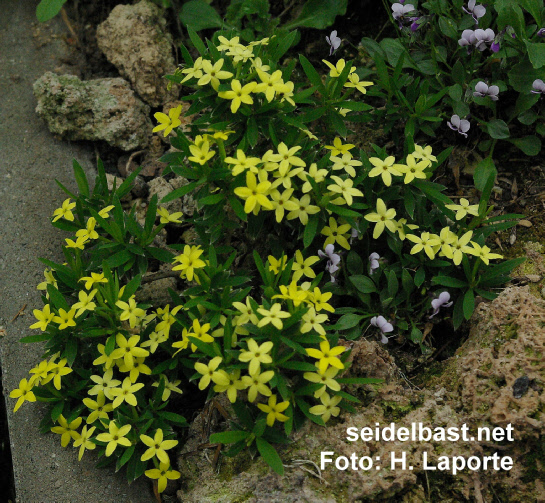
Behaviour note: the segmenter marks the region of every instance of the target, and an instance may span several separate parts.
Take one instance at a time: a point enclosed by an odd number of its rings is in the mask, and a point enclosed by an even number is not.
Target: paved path
[[[89,145],[72,144],[54,139],[44,124],[34,113],[36,103],[32,93],[32,83],[47,70],[54,70],[65,53],[65,47],[61,36],[66,30],[59,19],[52,20],[38,38],[33,30],[37,0],[0,0],[0,324],[8,332],[0,344],[0,351],[4,393],[8,406],[8,415],[18,503],[146,503],[155,501],[145,480],[128,485],[122,472],[116,475],[110,469],[100,470],[93,468],[97,458],[86,453],[81,463],[77,462],[77,451],[72,448],[62,449],[58,434],[40,435],[38,427],[44,411],[41,405],[25,403],[16,414],[12,413],[15,400],[9,398],[9,393],[40,359],[42,350],[38,344],[23,345],[17,342],[22,336],[34,333],[27,328],[33,322],[32,309],[42,307],[36,285],[43,280],[43,266],[36,257],[61,260],[60,244],[64,236],[49,224],[50,215],[65,197],[54,182],[55,178],[72,188],[72,159],[77,158],[90,173],[94,155]],[[12,323],[12,317],[26,304],[25,314]]]

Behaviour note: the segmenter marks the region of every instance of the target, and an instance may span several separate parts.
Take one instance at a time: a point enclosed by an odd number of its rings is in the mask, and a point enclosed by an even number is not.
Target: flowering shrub
[[[545,124],[542,119],[539,82],[545,78],[545,47],[542,36],[543,15],[543,1],[512,2],[508,1],[487,1],[484,6],[475,2],[431,0],[422,3],[412,2],[384,3],[401,35],[397,38],[385,38],[378,43],[368,38],[362,39],[362,44],[375,63],[377,76],[376,87],[371,93],[384,101],[385,107],[375,109],[369,118],[385,125],[386,132],[391,131],[398,136],[397,126],[404,126],[404,135],[414,137],[419,131],[433,138],[453,117],[465,122],[465,128],[456,128],[457,132],[475,137],[479,128],[487,136],[478,138],[480,150],[491,157],[498,139],[509,141],[528,155],[537,155],[541,149],[541,136],[545,136]]]
[[[163,175],[182,175],[189,182],[162,199],[164,203],[191,193],[199,209],[185,223],[194,226],[197,240],[157,247],[154,239],[163,228],[180,224],[182,216],[159,207],[156,195],[151,199],[144,222],[138,222],[135,207],[124,213],[121,203],[138,171],[109,191],[101,163],[93,191],[78,164],[73,164],[80,195],[65,190],[69,197],[54,213],[52,225],[75,234],[65,240],[63,265],[44,259],[43,309],[33,311],[42,334],[25,337],[24,342],[46,341],[44,358],[10,395],[17,399],[16,410],[26,401],[41,400],[50,403],[50,413],[42,423],[43,430],[61,434],[61,445],[79,447],[79,455],[97,448],[101,466],[127,467],[129,481],[143,474],[157,480],[159,492],[180,475],[170,464],[179,428],[188,425],[177,405],[181,393],[206,391],[208,399],[224,392],[232,407],[231,431],[213,434],[210,441],[234,445],[226,454],[233,455],[246,447],[259,452],[274,470],[283,474],[283,465],[272,444],[288,443],[290,433],[308,418],[321,426],[359,400],[342,390],[342,385],[378,382],[373,379],[341,377],[347,366],[349,344],[339,339],[356,339],[372,325],[385,344],[389,333],[405,336],[425,349],[421,328],[429,319],[451,311],[455,328],[473,313],[475,293],[489,299],[519,260],[492,265],[490,261],[502,258],[484,245],[491,232],[513,226],[518,215],[491,216],[488,201],[494,181],[493,173],[485,179],[480,205],[452,201],[429,178],[450,153],[450,148],[435,156],[429,146],[416,145],[408,138],[406,154],[397,160],[377,145],[370,156],[345,140],[350,122],[362,120],[371,107],[360,100],[372,83],[362,80],[351,62],[324,60],[325,78],[302,55],[299,60],[308,82],[290,81],[297,62],[280,65],[281,57],[295,40],[295,34],[242,45],[238,37],[219,32],[206,44],[190,29],[190,37],[200,55],[195,61],[183,47],[185,66],[167,78],[195,91],[184,98],[192,103],[187,114],[195,114],[187,133],[180,128],[181,106],[157,115],[156,132],[170,137],[175,150],[161,159],[169,164]],[[182,286],[181,293],[170,290],[171,304],[156,306],[138,301],[142,285],[163,275],[149,272],[169,263]]]

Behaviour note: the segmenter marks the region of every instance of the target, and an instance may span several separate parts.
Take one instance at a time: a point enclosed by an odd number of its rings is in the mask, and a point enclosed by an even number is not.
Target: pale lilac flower
[[[331,282],[335,282],[334,273],[338,271],[339,268],[338,265],[341,259],[340,255],[334,253],[334,244],[328,244],[325,248],[325,253],[320,250],[318,251],[318,255],[323,258],[328,256],[328,260],[325,267],[326,271],[330,273],[331,277]]]
[[[454,303],[450,299],[450,294],[446,291],[440,293],[437,299],[432,300],[431,305],[434,311],[429,317],[430,319],[439,313],[440,307],[449,307]]]
[[[467,132],[470,128],[470,124],[468,120],[462,119],[456,114],[451,117],[451,120],[447,122],[448,126],[452,129],[463,135],[467,138]]]
[[[545,94],[545,83],[540,79],[536,79],[533,83],[532,85],[533,89],[530,93],[539,94]]]
[[[458,44],[462,47],[467,47],[467,53],[469,54],[473,50],[474,30],[467,29],[462,32],[462,34],[461,39],[458,40]]]
[[[352,244],[355,239],[359,239],[360,235],[360,233],[358,229],[354,227],[351,230],[350,244]]]
[[[485,30],[479,29],[475,30],[474,35],[474,39],[475,39],[473,43],[477,49],[482,52],[489,46],[486,44],[493,44],[495,37],[495,32],[489,28]],[[498,44],[498,51],[499,49],[499,42]]]
[[[478,19],[482,17],[486,14],[486,8],[482,5],[476,5],[476,0],[469,0],[468,3],[468,8],[462,7],[463,10],[468,14],[472,15],[473,19],[474,19],[476,24],[478,24]]]
[[[326,35],[326,40],[327,42],[330,46],[330,52],[329,56],[332,56],[334,53],[339,47],[341,43],[341,39],[337,36],[337,30],[333,30],[328,38]]]
[[[371,325],[378,327],[381,332],[381,342],[385,344],[389,341],[385,334],[393,331],[393,325],[386,320],[383,316],[374,316],[370,321]]]
[[[539,37],[544,38],[545,36],[545,28],[541,28],[537,31],[536,35]]]
[[[477,97],[490,97],[491,100],[496,101],[498,100],[499,87],[494,85],[493,86],[489,86],[485,83],[481,81],[476,84],[474,93],[472,94]]]
[[[398,3],[394,3],[391,7],[393,12],[392,13],[394,19],[399,21],[403,19],[405,15],[415,10],[414,5],[410,4],[402,5],[404,4]]]
[[[369,270],[369,274],[373,274],[380,266],[379,261],[380,257],[378,253],[374,252],[370,254],[369,259],[370,263]]]

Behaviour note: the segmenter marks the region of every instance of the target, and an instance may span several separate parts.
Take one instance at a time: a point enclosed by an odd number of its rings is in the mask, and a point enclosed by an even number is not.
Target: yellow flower
[[[105,219],[109,218],[109,212],[116,206],[112,205],[109,205],[98,212],[98,215]]]
[[[89,398],[84,398],[83,402],[92,412],[88,416],[86,420],[87,424],[92,424],[98,419],[109,419],[108,412],[112,412],[114,406],[110,403],[106,404],[106,398],[104,393],[102,390],[98,392],[97,400],[96,401]]]
[[[305,379],[313,383],[320,384],[324,385],[314,393],[315,398],[319,398],[326,390],[328,388],[334,391],[340,391],[341,387],[339,383],[334,379],[337,374],[339,370],[333,367],[329,367],[325,372],[311,373],[313,372],[305,372],[303,376]]]
[[[293,211],[298,209],[298,205],[294,202],[290,200],[292,194],[294,189],[289,188],[291,189],[287,189],[282,193],[275,189],[271,191],[270,195],[275,212],[276,221],[280,223],[284,217],[285,210],[289,211]]]
[[[97,395],[102,391],[108,399],[113,400],[113,396],[110,391],[121,383],[121,381],[112,378],[113,376],[113,370],[111,369],[106,371],[102,377],[95,375],[90,376],[91,381],[97,383],[87,393],[92,396]]]
[[[114,409],[121,405],[124,402],[136,407],[138,403],[135,393],[144,387],[144,383],[133,384],[128,376],[124,380],[121,387],[110,388],[110,395],[114,397],[114,400],[112,405]]]
[[[182,223],[180,219],[184,214],[181,212],[177,212],[170,214],[167,209],[163,207],[159,207],[157,210],[157,213],[160,217],[160,223],[164,224],[171,223]]]
[[[354,167],[362,165],[363,162],[352,159],[351,153],[345,153],[341,157],[333,156],[329,158],[334,164],[332,167],[333,170],[337,170],[344,169],[349,176],[356,177],[356,171]]]
[[[411,224],[407,224],[407,220],[402,218],[397,221],[394,221],[395,225],[395,232],[398,232],[399,236],[399,238],[403,241],[405,240],[406,236],[405,227],[406,227],[411,230],[413,230],[418,229],[418,225]]]
[[[52,376],[53,382],[56,389],[59,390],[61,389],[61,378],[66,375],[73,372],[73,371],[70,367],[66,367],[67,361],[68,359],[64,358],[57,363],[56,363],[54,368],[51,369]]]
[[[165,374],[161,374],[161,376],[165,381],[165,385],[163,393],[161,398],[163,402],[164,401],[168,400],[170,396],[173,391],[179,394],[183,394],[183,391],[178,387],[181,383],[181,380],[177,380],[170,382]],[[152,383],[152,387],[159,387],[160,382],[156,382]]]
[[[325,146],[325,148],[331,150],[331,155],[334,156],[343,155],[347,153],[349,153],[350,150],[356,146],[352,144],[344,144],[343,146],[341,139],[338,137],[336,137],[333,142],[333,146]]]
[[[324,337],[326,333],[325,330],[321,325],[328,320],[328,315],[324,314],[316,314],[315,307],[310,307],[306,314],[302,317],[303,323],[301,327],[301,333],[306,333],[313,330]]]
[[[289,221],[298,217],[303,225],[307,225],[309,215],[319,213],[320,209],[318,206],[310,204],[311,199],[309,194],[305,194],[301,199],[292,198],[292,201],[297,204],[297,209],[289,212],[287,217]]]
[[[344,369],[344,365],[337,356],[344,352],[345,348],[341,345],[330,349],[329,341],[322,341],[320,344],[320,350],[312,348],[307,348],[306,351],[308,355],[318,360],[317,364],[319,371],[323,373],[330,365],[339,369]]]
[[[437,159],[432,153],[432,146],[425,146],[424,148],[416,144],[414,145],[415,151],[411,155],[416,159],[420,159],[429,161],[429,165],[431,165],[432,161],[437,161]]]
[[[366,94],[366,86],[370,86],[375,85],[371,82],[367,81],[361,81],[357,74],[351,72],[348,77],[347,81],[344,86],[348,88],[355,88],[363,94]]]
[[[71,239],[67,238],[65,238],[66,246],[68,248],[72,248],[77,249],[84,250],[85,246],[84,246],[87,241],[88,241],[88,237],[86,236],[80,236],[75,242]]]
[[[363,196],[363,193],[359,189],[353,188],[353,181],[350,179],[343,180],[339,177],[335,176],[331,176],[332,180],[335,181],[335,185],[329,185],[327,188],[333,192],[339,193],[350,207],[353,203],[353,196]]]
[[[283,88],[282,71],[277,69],[271,76],[259,68],[255,68],[262,83],[256,84],[254,92],[257,93],[264,93],[267,100],[269,103],[273,100],[276,93]]]
[[[313,179],[317,184],[325,180],[326,175],[328,174],[328,170],[324,169],[317,170],[317,163],[312,163],[309,168],[308,172],[304,171],[298,174],[298,177],[305,182],[302,187],[302,192],[305,193],[312,191],[312,186],[308,179],[309,177]]]
[[[439,235],[431,235],[435,238],[439,240],[438,246],[442,254],[448,258],[452,258],[453,252],[451,245],[457,238],[456,234],[451,231],[449,227],[444,227],[441,231]]]
[[[377,201],[376,208],[377,212],[368,214],[363,217],[368,221],[376,223],[373,234],[373,239],[377,239],[382,233],[386,227],[392,232],[396,231],[395,221],[393,220],[396,214],[396,209],[387,209],[387,208],[383,200],[379,198]]]
[[[104,277],[104,273],[96,273],[92,272],[90,277],[83,277],[78,281],[85,281],[85,288],[86,290],[90,290],[95,283],[106,283],[109,281]]]
[[[61,218],[65,218],[65,219],[70,221],[74,221],[74,217],[72,211],[70,211],[76,207],[76,202],[71,203],[69,198],[63,202],[61,207],[55,210],[53,214],[54,218],[53,219],[53,223]]]
[[[329,226],[326,226],[322,229],[321,234],[328,236],[324,243],[324,247],[330,244],[338,243],[339,245],[348,250],[350,250],[350,245],[347,239],[347,234],[351,228],[351,224],[344,224],[339,226],[334,218],[330,216],[329,222]]]
[[[77,439],[78,437],[77,429],[81,425],[82,419],[80,416],[68,424],[62,413],[57,420],[60,426],[53,427],[51,430],[54,433],[61,434],[61,443],[62,447],[66,447],[70,442],[71,439]]]
[[[224,373],[228,381],[228,384],[218,384],[213,387],[214,391],[219,393],[223,392],[227,392],[227,397],[231,403],[236,403],[237,394],[238,390],[242,390],[246,388],[246,386],[240,378],[240,369],[235,369],[232,373],[228,374],[224,371],[219,371]]]
[[[48,268],[47,267],[44,271],[44,273],[45,281],[41,283],[38,284],[37,289],[39,290],[43,290],[47,291],[47,285],[50,284],[56,287],[57,289],[57,282],[53,274],[53,270]]]
[[[264,317],[258,322],[258,327],[262,327],[267,325],[271,323],[274,326],[280,331],[283,327],[282,318],[289,318],[290,314],[281,310],[281,304],[276,303],[271,306],[270,310],[262,308],[257,309],[258,313]],[[252,374],[252,372],[249,373]]]
[[[215,151],[210,151],[210,142],[205,140],[197,144],[189,146],[189,149],[192,155],[193,156],[188,157],[188,160],[203,165],[215,155]]]
[[[405,174],[404,183],[407,184],[413,181],[415,178],[420,179],[426,179],[426,175],[423,171],[430,165],[428,161],[424,160],[417,163],[415,159],[412,155],[408,155],[406,159],[406,165],[398,165],[399,171]]]
[[[18,399],[14,408],[14,412],[16,412],[24,402],[24,401],[35,402],[36,398],[32,390],[33,386],[31,382],[27,382],[27,379],[22,379],[19,384],[19,388],[11,391],[9,396],[12,398],[18,398]]]
[[[321,293],[320,289],[316,286],[311,294],[309,291],[308,297],[310,301],[314,304],[316,311],[325,310],[333,313],[335,311],[333,307],[326,302],[334,295],[330,292]]]
[[[433,238],[429,232],[423,232],[420,237],[412,234],[406,235],[407,239],[415,243],[410,252],[412,254],[418,253],[419,251],[423,250],[432,261],[435,257],[435,253],[433,247],[439,245],[440,243],[439,239]]]
[[[270,200],[266,196],[267,192],[272,184],[268,181],[262,181],[258,184],[255,174],[251,172],[247,172],[246,177],[246,187],[238,187],[234,189],[234,193],[239,197],[245,200],[244,212],[248,213],[252,212],[258,203],[266,209],[272,210],[273,206]]]
[[[231,49],[227,53],[227,55],[232,56],[235,63],[241,61],[245,62],[253,56],[253,49],[250,47],[246,47],[241,44]]]
[[[276,420],[283,422],[287,421],[289,417],[281,413],[289,407],[290,403],[289,401],[285,401],[277,404],[277,396],[275,395],[269,396],[268,405],[262,404],[257,404],[258,408],[264,412],[267,413],[267,417],[266,421],[268,426],[272,427]]]
[[[369,177],[383,176],[382,177],[383,182],[386,186],[390,186],[392,181],[392,175],[400,176],[403,174],[399,171],[400,165],[394,165],[395,159],[392,155],[383,160],[375,157],[369,158],[369,160],[374,167],[369,173]]]
[[[233,164],[232,171],[233,176],[236,176],[244,171],[249,170],[254,173],[258,173],[257,165],[263,161],[257,157],[246,157],[244,151],[238,148],[236,154],[237,158],[236,159],[232,157],[226,157],[225,162],[229,164]]]
[[[321,60],[331,69],[329,76],[332,77],[339,77],[346,65],[346,63],[344,59],[340,59],[335,66],[329,62],[325,60]],[[351,74],[356,71],[356,67],[352,66],[350,70],[349,74]]]
[[[38,321],[30,326],[31,329],[39,328],[43,331],[45,331],[49,323],[55,318],[55,313],[50,312],[50,305],[46,304],[41,312],[37,309],[33,310],[33,314]]]
[[[251,91],[252,93],[257,85],[257,82],[252,82],[242,87],[240,81],[234,78],[231,83],[231,91],[227,91],[218,93],[219,98],[228,99],[232,100],[231,105],[231,111],[233,114],[237,112],[242,103],[253,104],[253,100],[250,95]]]
[[[240,302],[233,302],[232,306],[238,310],[241,314],[238,318],[238,323],[241,325],[250,322],[252,323],[257,326],[258,320],[257,316],[254,313],[250,301],[250,297],[246,297],[246,303],[244,304]],[[285,260],[284,263],[285,266]]]
[[[269,353],[273,347],[273,342],[267,341],[260,345],[253,339],[247,339],[248,350],[243,350],[239,356],[239,360],[242,362],[250,362],[249,367],[249,374],[259,372],[261,363],[265,364],[272,363],[272,358]]]
[[[269,266],[269,271],[271,271],[277,274],[284,270],[287,263],[287,256],[285,255],[282,256],[280,260],[275,258],[271,255],[268,256]]]
[[[168,115],[161,112],[158,112],[154,114],[155,119],[160,123],[151,131],[156,132],[164,130],[164,137],[168,136],[169,133],[176,127],[181,126],[181,121],[179,117],[182,111],[182,106],[181,103],[178,107],[169,109]]]
[[[321,259],[317,256],[311,256],[306,259],[304,259],[302,254],[300,250],[297,250],[295,256],[295,260],[292,267],[293,276],[293,280],[297,282],[303,275],[310,278],[315,278],[316,276],[315,272],[312,270],[311,266],[319,261]]]
[[[242,376],[242,382],[248,389],[248,402],[254,402],[256,398],[258,393],[259,393],[265,396],[271,396],[272,393],[270,389],[266,384],[268,382],[274,377],[274,371],[270,370],[262,373],[256,372],[247,376]]]
[[[28,372],[35,375],[32,375],[29,382],[31,386],[42,384],[45,384],[55,377],[50,373],[56,366],[55,362],[43,360],[35,367]]]
[[[327,422],[331,416],[337,417],[340,412],[340,408],[336,406],[342,399],[341,395],[337,395],[331,398],[327,393],[323,393],[320,398],[322,405],[317,405],[310,408],[309,410],[310,414],[321,415],[322,421]]]
[[[288,101],[292,106],[296,106],[296,105],[293,99],[294,93],[293,94],[294,87],[294,83],[290,81],[285,83],[277,88],[277,92],[281,97],[280,102]],[[318,139],[309,131],[303,128],[303,132],[312,139]]]
[[[478,209],[479,205],[470,205],[468,200],[464,198],[460,198],[460,205],[450,204],[445,207],[454,211],[457,211],[456,216],[456,220],[460,220],[468,214],[476,216],[480,215],[479,214]]]
[[[475,242],[471,242],[473,248],[469,248],[466,252],[475,256],[479,258],[487,265],[489,265],[489,260],[494,259],[500,259],[504,257],[500,254],[492,253],[488,246],[481,246]]]
[[[181,71],[184,74],[187,76],[180,82],[183,83],[193,78],[200,79],[202,76],[203,61],[202,57],[198,57],[194,62],[193,67],[189,67]]]
[[[115,363],[115,359],[110,355],[106,355],[105,350],[105,346],[102,344],[98,344],[97,349],[101,356],[93,361],[93,365],[99,365],[104,364],[104,369],[107,370],[111,368]]]
[[[204,390],[209,386],[211,381],[217,384],[221,384],[225,385],[229,383],[224,374],[217,370],[219,366],[223,361],[222,357],[218,356],[212,359],[207,365],[200,362],[196,362],[194,366],[195,370],[202,375],[198,386],[200,390]]]
[[[141,320],[146,314],[145,310],[137,307],[136,302],[133,295],[128,299],[128,303],[120,300],[116,301],[116,306],[120,308],[122,312],[120,316],[120,321],[124,321],[128,320],[131,328],[134,328]]]
[[[149,447],[141,457],[141,461],[145,461],[150,459],[155,456],[156,456],[161,463],[170,463],[170,461],[166,451],[178,445],[178,440],[164,440],[163,438],[164,434],[161,428],[158,428],[155,433],[154,438],[152,438],[146,435],[140,435],[140,440],[148,447]]]
[[[97,427],[91,427],[88,431],[87,426],[83,426],[81,434],[77,433],[77,437],[74,441],[73,446],[76,447],[80,447],[78,457],[78,459],[80,462],[85,451],[85,449],[92,450],[96,448],[96,444],[91,441],[91,437]]]
[[[302,147],[298,146],[290,148],[287,147],[285,143],[281,142],[277,148],[277,154],[270,155],[270,160],[274,162],[279,163],[279,171],[283,176],[287,172],[290,166],[294,166],[305,167],[306,163],[300,158],[295,155]]]
[[[94,289],[88,294],[84,291],[80,291],[78,295],[80,301],[76,303],[71,307],[78,310],[76,313],[76,317],[78,317],[86,311],[94,311],[97,304],[91,301],[98,290]]]
[[[149,478],[158,480],[158,492],[161,493],[165,490],[167,486],[168,480],[176,480],[181,477],[181,473],[175,470],[170,470],[170,463],[160,463],[159,468],[151,469],[145,471],[145,475]]]
[[[146,350],[137,346],[140,339],[140,335],[133,335],[127,340],[123,334],[119,333],[116,336],[116,343],[118,348],[113,351],[110,356],[113,360],[123,359],[126,367],[130,369],[134,367],[134,358],[144,358],[149,356],[149,351]]]
[[[128,434],[132,427],[131,425],[125,425],[119,428],[114,421],[110,421],[109,426],[108,424],[109,432],[107,433],[101,433],[95,438],[99,441],[108,443],[107,445],[105,454],[108,457],[113,453],[118,445],[121,445],[127,447],[131,447],[131,441],[124,437]]]
[[[203,75],[198,81],[197,83],[200,87],[209,83],[212,85],[213,89],[217,91],[220,83],[220,79],[226,79],[231,77],[234,75],[230,72],[221,70],[225,59],[219,59],[213,66],[211,61],[207,60],[202,60],[202,69]]]
[[[76,232],[76,237],[90,239],[88,240],[98,239],[99,235],[95,230],[96,223],[96,219],[94,217],[90,217],[87,222],[85,229],[81,229]]]
[[[129,372],[129,377],[132,383],[136,382],[140,374],[151,375],[151,370],[148,366],[144,364],[145,358],[135,358],[132,366],[127,366],[123,360],[119,366],[120,372]]]
[[[180,278],[186,277],[188,281],[192,281],[194,276],[194,270],[205,267],[206,263],[201,259],[199,258],[203,252],[200,248],[200,246],[195,246],[185,245],[183,253],[174,258],[174,262],[178,262],[181,264],[172,268],[176,271],[181,270]]]
[[[208,323],[206,323],[201,326],[199,321],[195,319],[192,326],[194,333],[188,333],[187,336],[192,336],[196,338],[205,343],[213,342],[213,337],[208,333],[210,329],[211,325]],[[193,352],[195,352],[197,348],[193,343],[191,346]]]
[[[471,253],[472,248],[468,246],[468,242],[469,243],[473,234],[473,231],[468,231],[460,237],[456,238],[451,245],[453,253],[451,258],[452,258],[454,264],[458,265],[462,262],[463,254]]]
[[[299,306],[303,302],[308,298],[308,292],[300,288],[294,279],[287,288],[284,284],[279,286],[281,293],[273,296],[272,299],[279,298],[290,300],[292,300],[295,307]]]

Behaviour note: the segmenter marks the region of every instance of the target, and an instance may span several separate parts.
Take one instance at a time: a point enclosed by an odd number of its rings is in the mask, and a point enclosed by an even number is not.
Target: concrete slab
[[[8,332],[0,344],[4,394],[6,398],[18,503],[146,503],[155,501],[147,481],[143,479],[129,486],[122,473],[114,474],[112,470],[99,470],[94,468],[96,456],[86,453],[81,463],[77,462],[77,451],[71,448],[63,449],[57,435],[41,435],[37,429],[45,409],[39,404],[26,403],[13,415],[14,400],[8,397],[9,393],[41,358],[41,346],[36,344],[25,345],[17,342],[21,337],[34,332],[27,328],[33,322],[32,309],[42,307],[36,285],[43,280],[43,266],[36,257],[61,260],[60,244],[64,235],[49,225],[50,214],[66,198],[54,182],[55,177],[73,189],[71,161],[75,158],[91,172],[95,159],[90,145],[72,144],[55,140],[33,111],[36,105],[32,92],[32,83],[46,71],[55,69],[66,53],[62,35],[68,33],[60,19],[54,19],[39,37],[33,29],[37,0],[0,0],[0,323]],[[12,323],[12,318],[26,304],[25,314]]]

